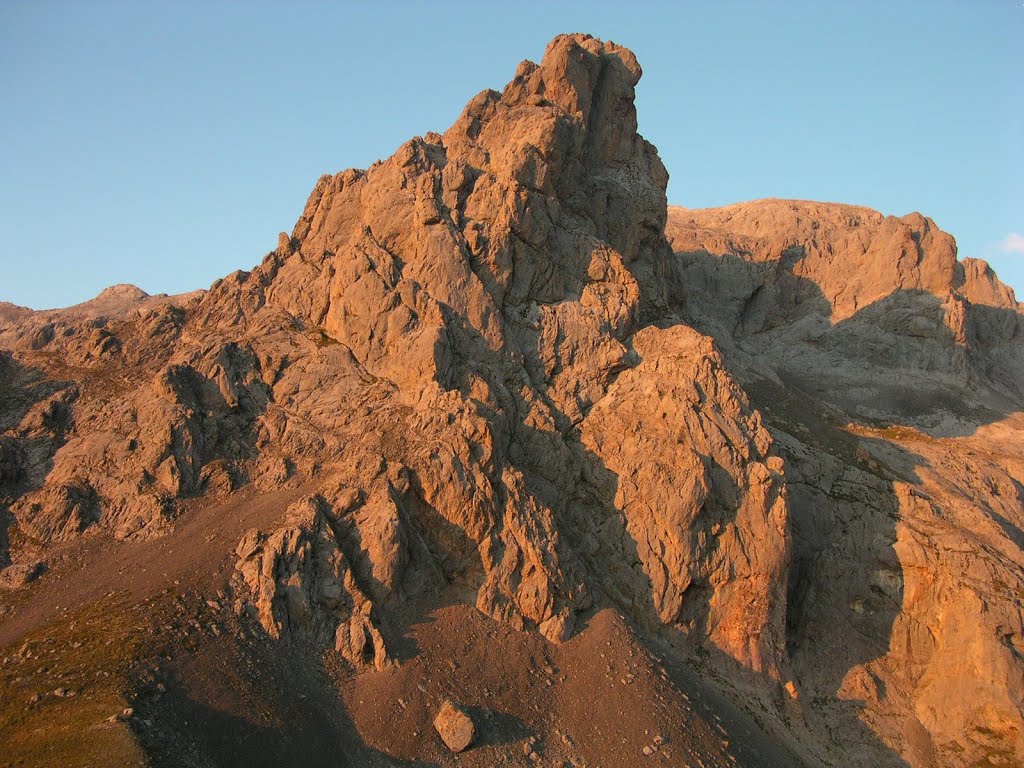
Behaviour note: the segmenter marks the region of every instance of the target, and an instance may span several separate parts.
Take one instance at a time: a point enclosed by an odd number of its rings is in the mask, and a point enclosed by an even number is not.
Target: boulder
[[[469,715],[461,708],[447,699],[442,705],[433,722],[434,727],[447,748],[452,752],[457,753],[462,752],[469,748],[473,741],[475,734],[475,730],[473,722]]]

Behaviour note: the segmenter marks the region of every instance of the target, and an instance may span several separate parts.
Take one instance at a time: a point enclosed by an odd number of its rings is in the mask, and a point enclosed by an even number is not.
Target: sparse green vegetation
[[[321,328],[316,328],[314,331],[314,341],[319,348],[323,348],[340,344],[340,342],[330,336]]]
[[[5,766],[123,766],[146,765],[146,761],[126,723],[110,719],[130,705],[127,697],[132,666],[153,651],[153,643],[136,612],[109,598],[82,606],[29,633],[16,644],[0,649],[0,659],[5,660],[0,670],[0,752]]]

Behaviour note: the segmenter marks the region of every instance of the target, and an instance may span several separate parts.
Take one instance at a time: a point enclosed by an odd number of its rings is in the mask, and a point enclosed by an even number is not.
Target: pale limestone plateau
[[[0,305],[0,576],[12,588],[42,577],[50,548],[92,537],[128,542],[166,535],[201,505],[246,490],[298,489],[272,528],[249,530],[237,543],[231,601],[274,639],[303,638],[362,670],[385,670],[399,663],[388,644],[404,607],[456,593],[489,617],[558,644],[576,637],[596,610],[613,606],[652,642],[713,667],[717,684],[808,765],[1012,765],[1024,748],[1024,308],[983,262],[957,259],[954,240],[919,213],[897,218],[846,205],[768,199],[705,211],[666,206],[667,174],[654,147],[638,134],[633,92],[642,72],[631,51],[581,34],[553,39],[539,65],[524,61],[505,90],[480,92],[446,133],[414,138],[384,162],[319,179],[294,230],[252,271],[234,273],[197,294],[156,298],[122,285],[76,308],[38,312]]]

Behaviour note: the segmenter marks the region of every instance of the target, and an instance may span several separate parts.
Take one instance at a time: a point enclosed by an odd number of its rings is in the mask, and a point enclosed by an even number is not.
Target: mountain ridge
[[[481,91],[446,132],[415,138],[373,167],[320,177],[294,229],[258,266],[217,280],[208,291],[155,301],[124,288],[89,311],[36,313],[2,320],[0,485],[5,517],[0,563],[16,591],[12,636],[48,621],[33,611],[32,594],[69,581],[79,545],[142,553],[210,526],[227,571],[191,587],[232,615],[238,638],[260,637],[277,663],[348,669],[338,689],[392,679],[438,660],[404,651],[416,611],[459,605],[556,649],[590,641],[609,610],[630,628],[629,655],[657,650],[666,666],[689,664],[735,701],[744,701],[759,725],[730,714],[741,738],[774,743],[774,758],[694,741],[709,763],[894,765],[969,764],[1022,747],[1020,609],[1011,596],[1024,585],[1021,429],[1024,318],[1011,293],[981,264],[956,261],[954,240],[918,213],[895,219],[867,209],[767,200],[702,211],[667,207],[667,174],[654,148],[638,134],[633,96],[642,71],[631,51],[584,35],[555,37],[540,64],[522,62],[504,91]],[[150,755],[218,755],[189,737],[178,710],[145,704],[164,735],[139,737]],[[399,750],[355,708],[380,765],[441,752],[414,733]],[[460,693],[489,711],[488,690],[465,680],[444,690],[424,679],[418,714]],[[566,759],[625,765],[647,744],[597,754],[567,740]],[[559,710],[553,703],[544,722],[516,709],[552,745]],[[475,759],[486,760],[525,737],[506,719],[502,739]],[[510,649],[532,641],[498,633]],[[241,639],[227,658],[247,659]]]

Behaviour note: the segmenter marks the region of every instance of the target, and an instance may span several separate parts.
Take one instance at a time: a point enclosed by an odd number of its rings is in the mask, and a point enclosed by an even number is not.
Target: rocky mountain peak
[[[565,727],[557,742],[571,764],[632,765],[638,755],[732,766],[731,735],[771,748],[772,764],[905,765],[971,765],[1020,750],[1024,733],[1020,653],[1024,460],[1019,421],[1024,402],[1024,317],[1010,292],[980,261],[957,262],[954,240],[918,213],[896,218],[855,206],[771,199],[704,211],[666,208],[666,168],[638,131],[633,98],[642,70],[628,49],[581,34],[553,39],[540,63],[523,62],[503,90],[478,93],[448,130],[414,138],[371,167],[320,177],[295,227],[257,267],[218,279],[206,293],[160,298],[120,285],[78,308],[41,313],[0,306],[0,572],[32,602],[25,621],[44,626],[59,605],[114,594],[131,568],[137,599],[177,601],[205,605],[216,615],[216,639],[190,636],[187,654],[215,648],[218,680],[225,665],[251,671],[249,652],[285,658],[289,685],[304,663],[346,670],[339,685],[361,687],[353,717],[365,716],[364,692],[408,682],[435,660],[444,670],[402,692],[392,720],[421,723],[418,731],[377,734],[373,749],[418,760],[432,749],[419,734],[453,731],[413,690],[451,703],[471,763],[509,762],[491,728],[531,720],[531,728]],[[621,748],[622,713],[667,702],[634,695],[613,720],[590,722],[594,690],[627,696],[654,680],[680,704],[664,720],[676,729]],[[441,606],[473,620],[442,629],[449,651],[409,641],[410,624]],[[500,635],[503,649],[534,647],[543,677],[492,663],[491,642]],[[580,727],[534,712],[532,693],[585,710]],[[738,703],[700,744],[683,733],[730,696]],[[530,708],[473,722],[500,689]],[[144,731],[156,743],[177,727],[172,710],[139,698],[162,724]],[[677,664],[703,693],[693,709],[667,668]],[[537,763],[554,732],[514,755]],[[555,671],[555,658],[573,659],[585,685]],[[342,712],[334,690],[322,708]],[[601,625],[627,642],[592,634]]]
[[[124,300],[139,301],[149,297],[149,294],[140,288],[132,284],[117,284],[104,289],[96,296],[94,300]]]
[[[654,317],[666,307],[665,270],[670,251],[664,238],[666,173],[654,148],[637,134],[634,95],[640,69],[629,50],[582,35],[567,35],[552,41],[540,65],[524,62],[503,92],[485,91],[470,101],[460,118],[443,134],[430,133],[406,143],[390,158],[364,171],[349,170],[320,179],[291,235],[282,238],[277,251],[251,275],[217,285],[204,304],[215,322],[227,303],[249,313],[269,304],[279,307],[352,350],[359,360],[387,377],[409,379],[409,371],[386,372],[380,367],[400,358],[423,357],[410,349],[432,349],[431,378],[451,384],[451,356],[477,354],[460,348],[475,342],[494,353],[536,357],[538,324],[552,326],[559,302],[569,301],[596,331],[618,341],[634,329],[640,317]],[[409,348],[409,355],[393,354],[397,348]]]

